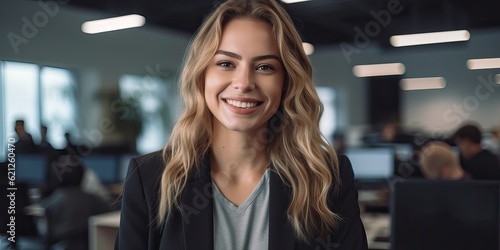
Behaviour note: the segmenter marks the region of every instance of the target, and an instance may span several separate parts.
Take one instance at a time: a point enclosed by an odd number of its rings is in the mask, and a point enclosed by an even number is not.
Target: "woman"
[[[121,222],[115,249],[340,249],[366,249],[366,238],[360,218],[352,170],[347,157],[339,158],[322,137],[318,126],[322,108],[312,82],[312,67],[302,48],[301,40],[290,18],[277,2],[266,0],[229,0],[219,5],[201,26],[191,45],[186,58],[181,80],[181,92],[185,110],[174,128],[170,139],[162,152],[157,152],[132,160],[124,189]]]

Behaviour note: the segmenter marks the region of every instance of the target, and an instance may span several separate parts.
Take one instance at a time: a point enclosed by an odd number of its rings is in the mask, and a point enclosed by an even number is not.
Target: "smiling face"
[[[226,24],[223,30],[220,45],[205,72],[205,99],[210,112],[214,115],[213,124],[214,128],[220,126],[232,131],[253,132],[257,129],[267,126],[267,122],[276,112],[280,104],[284,81],[284,71],[279,54],[278,48],[270,25],[262,21],[243,19],[235,19]]]

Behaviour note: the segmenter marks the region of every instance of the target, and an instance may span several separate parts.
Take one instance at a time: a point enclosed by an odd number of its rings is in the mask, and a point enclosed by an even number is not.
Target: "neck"
[[[269,165],[269,158],[267,154],[267,142],[263,137],[255,133],[248,133],[228,130],[222,126],[214,126],[212,137],[211,150],[211,170],[213,175],[224,178],[232,182],[238,182],[244,180],[260,179],[263,174]]]

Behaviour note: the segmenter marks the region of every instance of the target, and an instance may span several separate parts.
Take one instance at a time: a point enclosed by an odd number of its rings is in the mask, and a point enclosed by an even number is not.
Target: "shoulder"
[[[339,169],[339,173],[342,180],[351,180],[351,182],[354,177],[354,175],[351,163],[348,157],[344,155],[339,155],[338,157]]]
[[[151,153],[139,156],[131,159],[128,169],[126,178],[123,184],[125,192],[133,190],[143,190],[142,192],[146,194],[147,198],[152,199],[151,195],[153,190],[157,190],[162,174],[165,165],[163,160],[162,151],[156,151]]]
[[[134,174],[140,175],[141,179],[147,179],[151,180],[151,177],[158,177],[161,173],[165,165],[163,160],[162,151],[156,151],[151,153],[143,155],[133,158],[129,164],[129,168],[127,176]]]
[[[330,200],[330,205],[332,208],[332,212],[336,213],[340,218],[338,226],[330,240],[340,245],[339,249],[367,249],[367,240],[364,227],[360,217],[360,213],[358,201],[358,194],[354,182],[354,176],[350,160],[345,155],[338,155],[338,168],[340,179],[340,183],[337,189],[333,191],[333,196]]]
[[[353,173],[351,162],[347,156],[343,155],[338,155],[338,167],[337,169],[339,178],[337,185],[331,185],[330,194],[330,201],[334,208],[338,208],[345,200],[348,196],[348,202],[352,202],[351,199],[357,199],[357,190],[354,183],[354,171]]]
[[[494,154],[490,151],[486,149],[485,149],[480,152],[473,158],[475,162],[476,161],[482,163],[480,164],[485,164],[489,165],[490,164],[499,165],[500,163],[498,156]]]
[[[337,193],[344,191],[345,191],[346,188],[350,188],[354,181],[354,171],[353,173],[351,162],[347,156],[343,155],[338,155],[338,172],[340,179],[339,187],[338,188]]]

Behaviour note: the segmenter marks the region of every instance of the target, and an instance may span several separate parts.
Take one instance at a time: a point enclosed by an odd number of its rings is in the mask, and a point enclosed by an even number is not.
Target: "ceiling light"
[[[88,21],[82,24],[81,28],[84,33],[92,34],[111,31],[124,29],[143,26],[145,23],[145,17],[135,14],[131,14],[133,15],[129,15],[118,17],[103,19],[91,21]]]
[[[311,0],[282,0],[282,2],[289,4],[294,3],[309,1]]]
[[[400,81],[400,85],[401,89],[406,90],[416,90],[435,89],[441,89],[445,87],[446,86],[446,82],[445,78],[441,77],[429,77],[427,78],[411,78],[403,79]]]
[[[473,70],[481,69],[485,69],[500,68],[500,58],[486,58],[482,59],[471,59],[467,61],[467,65],[468,69]]]
[[[303,42],[302,44],[304,51],[307,54],[305,55],[309,55],[313,54],[314,50],[314,46],[313,45],[309,43]]]
[[[401,75],[405,73],[405,68],[404,64],[400,63],[387,63],[385,64],[380,64],[362,65],[358,65],[353,67],[353,72],[355,76],[360,77],[382,76],[391,75]]]
[[[466,41],[470,39],[470,33],[466,30],[457,30],[459,31],[454,31],[436,32],[415,34],[403,35],[398,35],[390,37],[390,42],[393,47],[398,47],[429,44],[444,43],[451,42]]]

